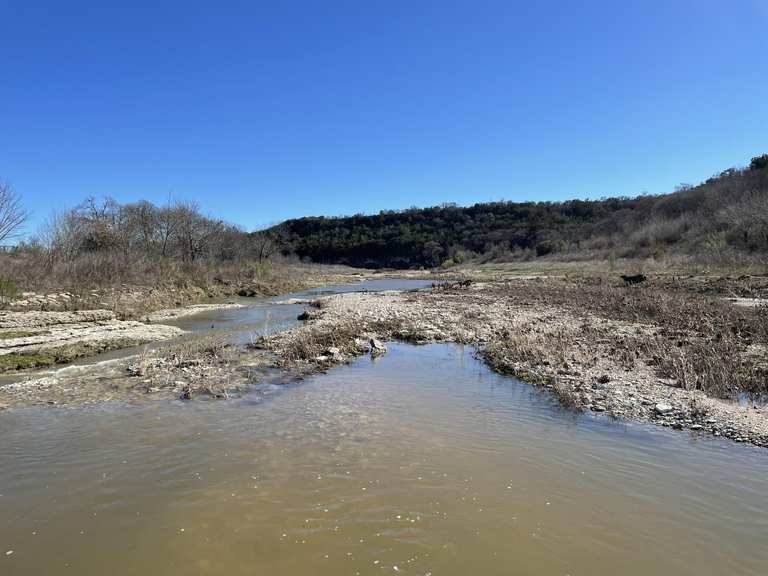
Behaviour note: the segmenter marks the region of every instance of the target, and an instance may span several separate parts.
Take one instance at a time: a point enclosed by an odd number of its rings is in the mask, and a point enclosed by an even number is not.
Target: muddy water
[[[0,575],[256,574],[285,575],[401,574],[464,575],[765,574],[768,563],[768,456],[765,451],[640,425],[624,426],[599,418],[569,416],[527,385],[491,373],[461,347],[392,345],[388,354],[373,364],[368,357],[272,395],[253,394],[232,402],[158,403],[141,406],[104,405],[94,408],[12,410],[0,419]]]
[[[267,299],[234,297],[228,298],[223,302],[241,304],[239,308],[214,309],[175,319],[165,319],[162,323],[179,327],[187,333],[171,341],[151,343],[148,347],[159,347],[176,344],[180,341],[211,336],[224,338],[238,344],[246,344],[257,337],[288,329],[298,324],[297,316],[306,308],[306,304],[291,301],[305,302],[323,296],[352,292],[403,291],[422,289],[432,285],[434,280],[386,278],[366,280],[352,284],[338,285],[307,290]],[[115,372],[123,374],[125,368],[114,363],[141,353],[148,345],[109,350],[103,353],[78,359],[69,364],[31,372],[0,374],[0,386],[38,377],[51,376],[68,380],[95,374],[109,376]]]
[[[264,300],[249,298],[231,298],[226,301],[241,304],[244,308],[213,310],[164,322],[194,333],[230,333],[236,341],[246,341],[253,336],[287,329],[297,324],[297,316],[306,308],[305,304],[289,302],[296,300],[301,301],[312,300],[319,297],[350,292],[367,292],[418,290],[430,286],[433,280],[394,279],[367,280],[353,284],[332,286],[307,290]]]

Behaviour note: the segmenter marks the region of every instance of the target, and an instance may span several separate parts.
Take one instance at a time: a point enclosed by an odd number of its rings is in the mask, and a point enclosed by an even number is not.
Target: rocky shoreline
[[[230,298],[246,287],[249,297],[268,297],[317,286],[360,280],[372,274],[336,267],[304,266],[289,270],[285,277],[274,279],[270,283],[250,282],[235,283],[221,280],[205,289],[195,286],[122,286],[105,289],[87,290],[79,293],[65,292],[38,293],[24,292],[0,310],[0,374],[18,372],[66,364],[83,357],[92,356],[106,351],[173,339],[183,335],[184,330],[165,324],[201,312],[245,307],[244,303],[232,302]]]
[[[523,303],[511,297],[494,282],[463,288],[406,293],[344,294],[322,298],[308,312],[304,326],[267,338],[261,345],[277,354],[284,366],[303,366],[306,371],[323,370],[349,361],[358,355],[370,352],[372,340],[399,340],[413,343],[452,342],[476,346],[477,353],[494,370],[517,377],[549,391],[567,408],[603,413],[615,418],[650,422],[661,426],[724,437],[761,446],[768,446],[768,407],[711,397],[698,390],[684,388],[675,380],[660,376],[650,354],[643,353],[641,344],[668,337],[663,328],[650,323],[621,321],[587,313],[579,313],[539,302]]]
[[[669,301],[653,304],[664,314],[653,319],[653,314],[634,312],[649,307],[652,296],[639,292],[619,292],[613,286],[592,290],[593,300],[573,301],[573,295],[590,292],[583,280],[531,278],[485,282],[465,282],[412,292],[349,293],[326,296],[312,301],[288,300],[307,305],[298,327],[253,341],[245,348],[217,342],[189,343],[149,349],[136,357],[78,374],[76,384],[60,376],[31,377],[17,385],[0,387],[0,404],[76,403],[131,396],[224,398],[280,371],[288,381],[344,364],[363,354],[385,354],[387,339],[419,344],[438,342],[474,345],[477,354],[495,371],[517,377],[551,393],[566,408],[605,414],[613,418],[632,420],[768,447],[768,406],[716,397],[683,380],[685,372],[672,377],[662,369],[667,361],[691,360],[677,352],[707,341],[695,324],[671,323],[668,318],[680,313]],[[171,326],[119,320],[107,309],[76,312],[0,312],[0,332],[10,336],[0,340],[0,356],[27,347],[31,350],[64,342],[85,344],[113,339],[116,345],[172,339],[182,331]],[[740,363],[718,368],[722,371],[736,368],[764,375],[766,352],[761,336],[735,316],[745,336],[734,351]],[[157,322],[218,307],[240,306],[232,303],[163,310],[145,318]],[[757,313],[757,308],[736,306],[712,295],[713,306],[731,306],[740,314]],[[708,319],[710,300],[693,303],[700,321]],[[604,303],[618,296],[622,299],[619,314]],[[717,318],[707,322],[719,330]]]
[[[266,373],[274,377],[280,363],[263,351],[245,350],[228,342],[226,333],[221,333],[212,340],[202,334],[190,334],[170,323],[186,316],[223,309],[238,309],[248,307],[246,302],[219,301],[167,308],[168,298],[148,298],[141,306],[130,308],[133,312],[126,317],[125,311],[95,307],[84,300],[62,303],[52,310],[54,298],[12,306],[10,310],[0,310],[0,409],[12,406],[57,404],[80,404],[121,399],[131,401],[147,398],[172,397],[226,397],[256,382]],[[292,288],[304,288],[361,281],[366,278],[386,278],[386,274],[366,274],[356,271],[310,267],[313,274],[291,279]],[[132,348],[121,359],[75,361],[113,350]],[[134,287],[123,292],[120,297],[124,301],[139,301],[146,290]],[[285,298],[268,301],[269,306],[308,304],[306,299]],[[194,296],[180,290],[166,294],[181,301]],[[157,289],[153,294],[166,293]]]
[[[171,339],[184,333],[176,327],[159,324],[152,325],[132,320],[119,320],[110,310],[88,310],[88,311],[58,312],[33,311],[27,312],[0,312],[0,373],[28,368],[44,367],[69,362],[77,358],[117,348],[122,348],[150,342]]]

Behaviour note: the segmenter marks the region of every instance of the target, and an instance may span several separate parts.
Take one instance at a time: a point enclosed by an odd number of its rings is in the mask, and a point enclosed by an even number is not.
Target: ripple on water
[[[440,345],[419,347],[396,345],[375,366],[365,358],[255,403],[252,398],[224,403],[159,403],[140,407],[106,406],[61,410],[19,409],[0,417],[0,545],[15,552],[1,560],[4,574],[58,573],[65,564],[80,573],[185,572],[311,574],[381,573],[432,574],[550,574],[761,574],[768,559],[768,459],[763,451],[637,424],[629,425],[562,412],[547,396],[522,383],[490,373],[464,347]]]

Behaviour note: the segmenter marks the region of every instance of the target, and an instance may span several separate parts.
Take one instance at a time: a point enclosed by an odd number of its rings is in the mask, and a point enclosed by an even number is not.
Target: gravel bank
[[[305,325],[268,339],[262,344],[283,358],[287,365],[301,364],[319,369],[346,362],[369,349],[370,338],[395,339],[416,343],[453,342],[473,345],[494,370],[516,376],[551,391],[565,406],[604,413],[616,418],[646,421],[699,434],[705,433],[768,447],[768,408],[710,397],[697,390],[686,389],[674,380],[660,376],[651,351],[645,345],[650,342],[667,342],[671,348],[681,336],[653,323],[622,321],[534,301],[522,302],[493,284],[473,284],[467,289],[422,291],[413,293],[345,294],[323,298],[317,302]],[[764,346],[752,345],[748,353],[767,356]]]

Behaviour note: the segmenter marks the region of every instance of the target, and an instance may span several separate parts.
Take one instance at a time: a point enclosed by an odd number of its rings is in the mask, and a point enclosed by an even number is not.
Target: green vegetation
[[[46,332],[22,331],[0,331],[0,340],[6,340],[10,339],[23,338],[44,334]]]
[[[18,296],[18,289],[15,283],[11,280],[6,278],[0,277],[0,305],[7,303],[14,299]]]
[[[0,373],[18,370],[49,367],[58,364],[63,364],[71,362],[79,358],[96,354],[107,351],[135,346],[141,343],[130,339],[116,339],[99,342],[82,342],[50,349],[40,352],[16,352],[0,355]]]
[[[11,371],[47,367],[57,363],[56,356],[48,353],[34,354],[30,354],[8,353],[10,354],[0,355],[0,373]]]
[[[477,262],[527,260],[542,258],[568,260],[631,258],[652,258],[661,260],[670,255],[687,256],[704,262],[730,264],[736,262],[764,260],[768,252],[768,155],[753,158],[748,169],[729,169],[697,186],[681,186],[673,193],[657,196],[621,197],[596,200],[573,200],[565,202],[493,202],[464,207],[453,205],[334,218],[310,217],[286,221],[270,231],[282,239],[282,250],[316,262],[346,264],[354,266],[404,268],[448,266],[472,260]]]
[[[765,169],[768,165],[768,154],[763,154],[763,155],[752,158],[750,165],[750,170],[760,170]]]

